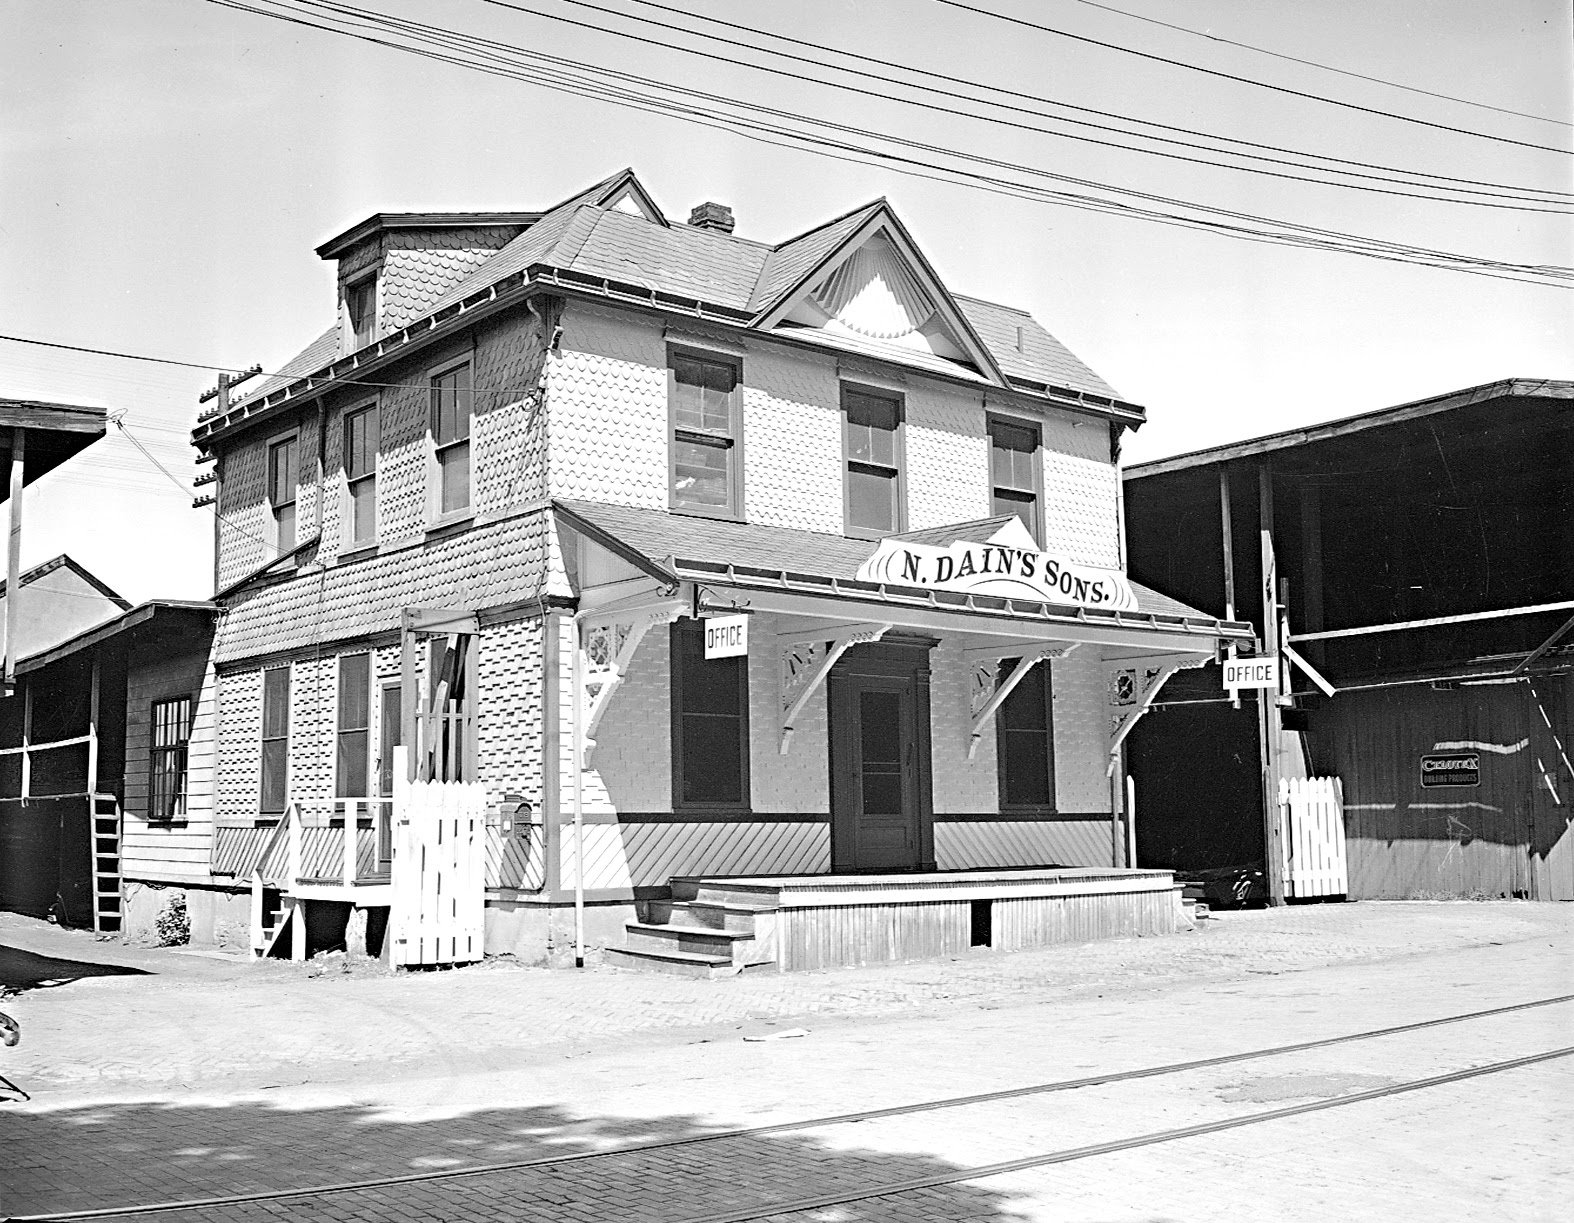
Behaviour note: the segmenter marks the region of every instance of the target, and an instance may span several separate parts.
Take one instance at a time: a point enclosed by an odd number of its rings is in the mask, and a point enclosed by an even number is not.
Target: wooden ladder
[[[121,813],[116,795],[99,793],[91,796],[90,805],[94,892],[93,910],[94,930],[99,933],[119,933],[122,928],[123,905],[121,871]]]

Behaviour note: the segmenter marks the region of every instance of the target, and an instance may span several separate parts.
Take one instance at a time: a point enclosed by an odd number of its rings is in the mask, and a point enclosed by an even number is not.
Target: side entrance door
[[[873,643],[854,647],[838,663],[829,677],[833,870],[839,873],[871,873],[933,869],[932,804],[930,777],[927,645]]]

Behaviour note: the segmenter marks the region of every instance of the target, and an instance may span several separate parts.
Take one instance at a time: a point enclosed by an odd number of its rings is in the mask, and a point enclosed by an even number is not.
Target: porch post
[[[576,616],[572,621],[573,629],[571,644],[571,740],[572,806],[574,830],[574,912],[575,968],[584,968],[584,880],[583,767],[584,733],[583,668],[580,618]]]

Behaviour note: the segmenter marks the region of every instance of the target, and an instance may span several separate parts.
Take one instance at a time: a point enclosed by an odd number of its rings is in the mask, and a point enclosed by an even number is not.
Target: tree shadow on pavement
[[[150,975],[146,970],[120,965],[61,958],[0,944],[0,997],[10,997],[32,989],[53,987],[90,977],[127,975]]]
[[[957,1182],[794,1213],[780,1209],[792,1202],[955,1173],[962,1169],[930,1154],[871,1150],[850,1144],[848,1126],[729,1136],[696,1117],[679,1114],[652,1118],[579,1117],[555,1105],[486,1110],[409,1120],[373,1106],[300,1107],[248,1101],[224,1105],[124,1102],[57,1109],[0,1109],[0,1198],[11,1218],[302,1189],[551,1158],[549,1164],[271,1200],[204,1205],[158,1215],[171,1223],[209,1223],[278,1216],[361,1223],[383,1220],[507,1220],[511,1223],[556,1223],[563,1219],[674,1223],[717,1216],[846,1223],[1027,1219],[1008,1193],[984,1183]],[[615,1148],[656,1142],[686,1144],[617,1153]]]

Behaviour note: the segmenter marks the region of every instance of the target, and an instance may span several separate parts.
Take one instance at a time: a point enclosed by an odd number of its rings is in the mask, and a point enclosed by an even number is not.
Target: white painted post
[[[344,814],[344,832],[342,862],[342,884],[347,889],[353,888],[355,882],[360,801],[353,799],[341,800]]]

